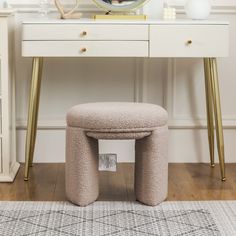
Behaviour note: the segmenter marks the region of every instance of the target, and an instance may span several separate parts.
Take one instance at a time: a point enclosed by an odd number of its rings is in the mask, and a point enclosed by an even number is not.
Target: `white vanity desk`
[[[148,20],[144,21],[98,21],[82,19],[80,20],[53,20],[35,20],[23,22],[22,51],[22,57],[33,57],[32,81],[30,98],[26,147],[26,157],[25,180],[28,180],[29,171],[29,167],[32,163],[36,136],[38,109],[43,60],[44,57],[99,57],[118,57],[144,57],[148,58],[161,57],[176,58],[181,57],[200,58],[204,58],[206,89],[208,132],[211,161],[211,165],[214,166],[214,116],[215,119],[217,143],[221,170],[221,178],[225,181],[224,149],[224,145],[222,123],[216,61],[216,57],[227,57],[229,49],[229,23],[220,21],[191,21],[187,20],[167,21]]]

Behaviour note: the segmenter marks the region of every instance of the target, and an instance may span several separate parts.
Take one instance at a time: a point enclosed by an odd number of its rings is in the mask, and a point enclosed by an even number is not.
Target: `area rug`
[[[137,202],[97,202],[87,207],[78,207],[66,202],[0,202],[0,235],[13,236],[29,235],[46,236],[78,236],[106,236],[110,235],[115,236],[172,236],[218,236],[222,235],[232,236],[236,236],[236,201],[200,201],[198,202],[165,202],[156,207],[151,207],[145,206]]]

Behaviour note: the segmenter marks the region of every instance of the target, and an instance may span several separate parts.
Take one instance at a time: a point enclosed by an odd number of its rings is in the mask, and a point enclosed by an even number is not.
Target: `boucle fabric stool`
[[[135,192],[137,200],[147,205],[156,205],[163,201],[167,197],[168,175],[167,145],[168,139],[167,112],[161,107],[153,104],[137,103],[90,103],[78,105],[70,109],[67,115],[66,142],[66,194],[69,201],[81,206],[85,206],[93,202],[97,199],[99,194],[98,157],[98,139],[135,139]]]

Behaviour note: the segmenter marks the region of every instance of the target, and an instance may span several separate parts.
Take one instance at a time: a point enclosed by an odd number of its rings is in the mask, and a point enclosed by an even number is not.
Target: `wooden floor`
[[[219,174],[219,167],[211,168],[206,164],[169,164],[169,191],[168,200],[236,200],[236,164],[227,164],[227,182],[221,182]],[[65,200],[64,168],[64,164],[36,164],[31,169],[31,178],[27,183],[23,179],[23,174],[24,168],[22,165],[14,183],[0,183],[0,200],[16,200],[20,201],[24,200],[41,201],[61,201]],[[134,200],[133,184],[134,170],[133,164],[118,164],[118,171],[114,173],[110,172],[100,172],[100,195],[99,200]]]

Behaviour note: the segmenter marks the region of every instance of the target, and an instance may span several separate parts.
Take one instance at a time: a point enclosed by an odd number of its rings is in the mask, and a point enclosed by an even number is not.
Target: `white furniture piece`
[[[20,165],[16,160],[16,153],[15,130],[15,91],[13,63],[14,31],[14,11],[5,9],[0,11],[0,109],[1,113],[0,146],[0,182],[11,182],[13,181],[18,170]]]
[[[43,60],[44,57],[96,57],[99,61],[99,57],[140,57],[153,58],[157,57],[180,58],[188,57],[195,58],[204,58],[207,106],[208,133],[211,161],[211,166],[214,166],[214,123],[213,119],[215,116],[216,135],[221,171],[221,177],[223,181],[225,180],[224,149],[224,145],[221,112],[216,59],[218,57],[227,57],[229,52],[229,23],[220,21],[193,21],[187,20],[165,21],[152,20],[144,21],[108,21],[83,19],[79,20],[59,20],[53,19],[39,20],[35,20],[23,22],[22,51],[22,57],[33,57],[32,84],[30,98],[26,147],[26,157],[25,180],[28,180],[29,174],[29,167],[32,163],[34,150],[37,126],[37,120]]]

